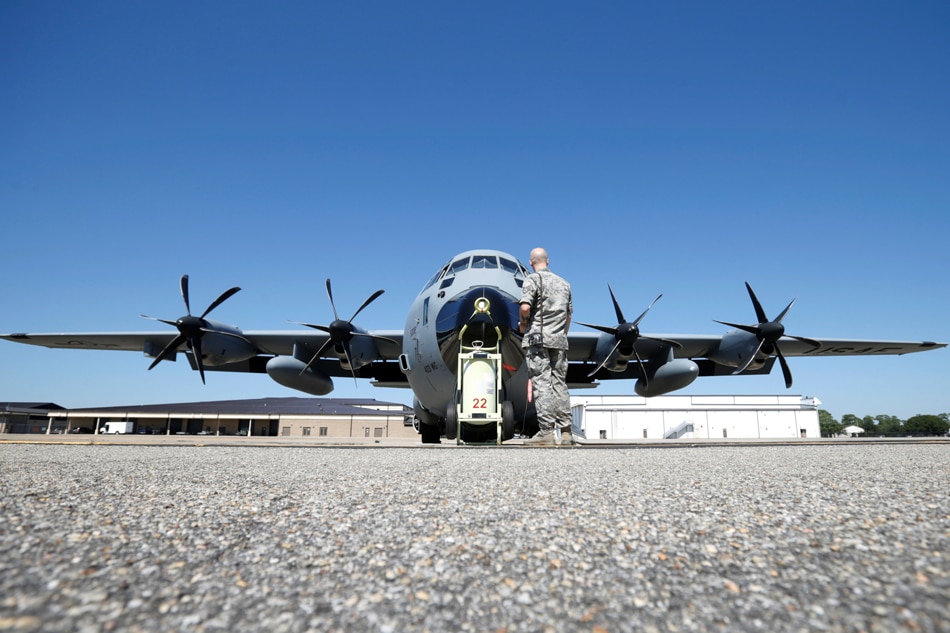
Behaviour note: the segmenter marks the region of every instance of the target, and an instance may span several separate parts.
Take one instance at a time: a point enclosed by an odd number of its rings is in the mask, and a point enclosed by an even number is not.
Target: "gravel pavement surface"
[[[724,446],[669,448],[312,448],[203,446],[0,445],[0,631],[594,631],[782,631],[915,632],[950,631],[950,445],[866,445],[850,446]]]

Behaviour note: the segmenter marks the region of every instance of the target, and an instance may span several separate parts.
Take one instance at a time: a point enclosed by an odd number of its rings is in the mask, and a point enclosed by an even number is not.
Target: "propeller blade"
[[[750,364],[754,361],[756,357],[759,353],[763,345],[763,341],[760,340],[756,349],[743,364],[742,366],[736,369],[733,373],[733,375],[740,374],[748,368]]]
[[[141,313],[139,317],[151,320],[156,321],[169,325],[173,327],[177,327],[177,323],[173,321],[157,318],[142,314]]]
[[[186,311],[187,315],[191,315],[189,296],[189,276],[186,274],[181,276],[180,283],[180,290],[186,307]]]
[[[608,285],[608,289],[610,293],[618,323],[619,324],[625,323],[626,321],[620,306],[609,284]]]
[[[598,365],[596,369],[589,373],[587,377],[590,378],[604,367],[606,363],[621,344],[621,340],[618,339],[613,347],[609,353],[605,356],[603,361]]]
[[[785,335],[788,337],[811,345],[816,348],[821,347],[822,344],[816,340],[805,337],[796,336],[790,335]]]
[[[317,324],[313,324],[291,321],[290,322],[322,331],[330,334],[330,328],[327,326]]]
[[[663,296],[660,293],[654,300],[647,308],[633,323],[634,326],[638,326],[640,322],[644,317],[652,308],[657,301]]]
[[[220,330],[215,330],[207,328],[200,328],[200,332],[207,333],[211,332],[220,335],[228,336],[235,339],[245,342],[253,346],[254,344],[251,340],[246,337],[236,333]]]
[[[213,310],[226,300],[242,289],[239,287],[232,287],[221,294],[215,301],[211,303],[201,316],[202,319]]]
[[[331,308],[334,314],[334,320],[340,320],[333,300],[331,286],[331,282],[328,277],[325,282],[327,294],[331,305]]]
[[[195,337],[190,340],[193,355],[203,384],[205,384],[205,376],[202,356],[201,339],[200,337]]]
[[[793,299],[779,315],[774,321],[780,323],[797,299]]]
[[[791,388],[792,384],[792,377],[790,369],[785,358],[777,344],[775,346],[775,351],[780,363],[785,381],[786,389]]]
[[[347,363],[350,367],[354,380],[354,384],[358,385],[357,377],[355,369],[352,360],[350,352],[350,346],[348,341],[344,341],[342,346],[344,351],[344,355],[346,359]]]
[[[356,332],[352,332],[353,337],[365,337],[370,338],[374,340],[390,343],[394,345],[398,345],[399,343],[392,339],[378,335],[372,334],[370,333]]]
[[[635,347],[634,348],[634,354],[641,372],[642,378],[644,381],[644,386],[647,387],[649,386],[649,380],[648,373]]]
[[[745,282],[746,286],[754,307],[756,314],[759,323],[764,323],[769,321],[762,306],[749,283]]]
[[[618,335],[618,330],[615,328],[604,326],[589,324],[581,322],[578,322],[578,324],[595,329],[602,332],[616,336]]]
[[[731,327],[756,335],[758,337],[760,333],[759,327],[755,326],[746,325],[714,320],[715,322]]]
[[[381,289],[374,293],[367,299],[364,302],[351,317],[348,321],[352,322],[360,312],[370,304],[381,295],[385,292]]]
[[[328,338],[312,357],[311,359],[299,374],[301,375],[307,371],[316,361],[320,359],[324,351],[333,343],[332,339]]]
[[[153,361],[148,368],[148,371],[152,369],[160,362],[172,356],[180,345],[188,340],[183,334],[179,334],[173,339],[172,339]]]

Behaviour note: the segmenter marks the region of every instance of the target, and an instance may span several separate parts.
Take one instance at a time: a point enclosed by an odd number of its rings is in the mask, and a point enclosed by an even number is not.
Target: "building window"
[[[328,427],[319,427],[319,435],[324,437],[328,435]]]
[[[302,434],[305,436],[310,436],[311,434],[311,427],[303,427],[302,430]]]
[[[384,428],[378,427],[374,429],[374,436],[377,437],[383,437],[384,432]]]
[[[282,427],[281,434],[283,436],[289,436],[290,434],[290,427],[284,426],[286,427]]]

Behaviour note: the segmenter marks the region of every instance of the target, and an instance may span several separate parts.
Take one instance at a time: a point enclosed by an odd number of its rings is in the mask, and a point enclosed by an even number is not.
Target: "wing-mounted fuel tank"
[[[266,365],[266,372],[275,382],[289,388],[313,395],[322,396],[329,394],[333,389],[333,383],[330,377],[312,365],[294,356],[278,356],[269,360]]]
[[[685,359],[675,359],[663,363],[658,366],[652,367],[653,363],[649,362],[641,365],[645,371],[645,375],[636,381],[635,392],[642,397],[651,397],[660,395],[686,387],[694,381],[699,375],[699,367],[695,362]]]

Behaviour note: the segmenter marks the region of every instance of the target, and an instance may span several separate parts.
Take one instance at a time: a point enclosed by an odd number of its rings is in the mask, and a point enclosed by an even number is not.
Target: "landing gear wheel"
[[[513,404],[509,401],[504,401],[502,404],[502,441],[510,439],[514,437],[514,431],[515,421]]]
[[[445,435],[447,440],[459,441],[459,434],[458,415],[455,407],[450,407],[446,413],[445,422]]]
[[[439,427],[435,425],[425,424],[427,423],[420,423],[420,430],[423,444],[439,444],[441,443]]]

